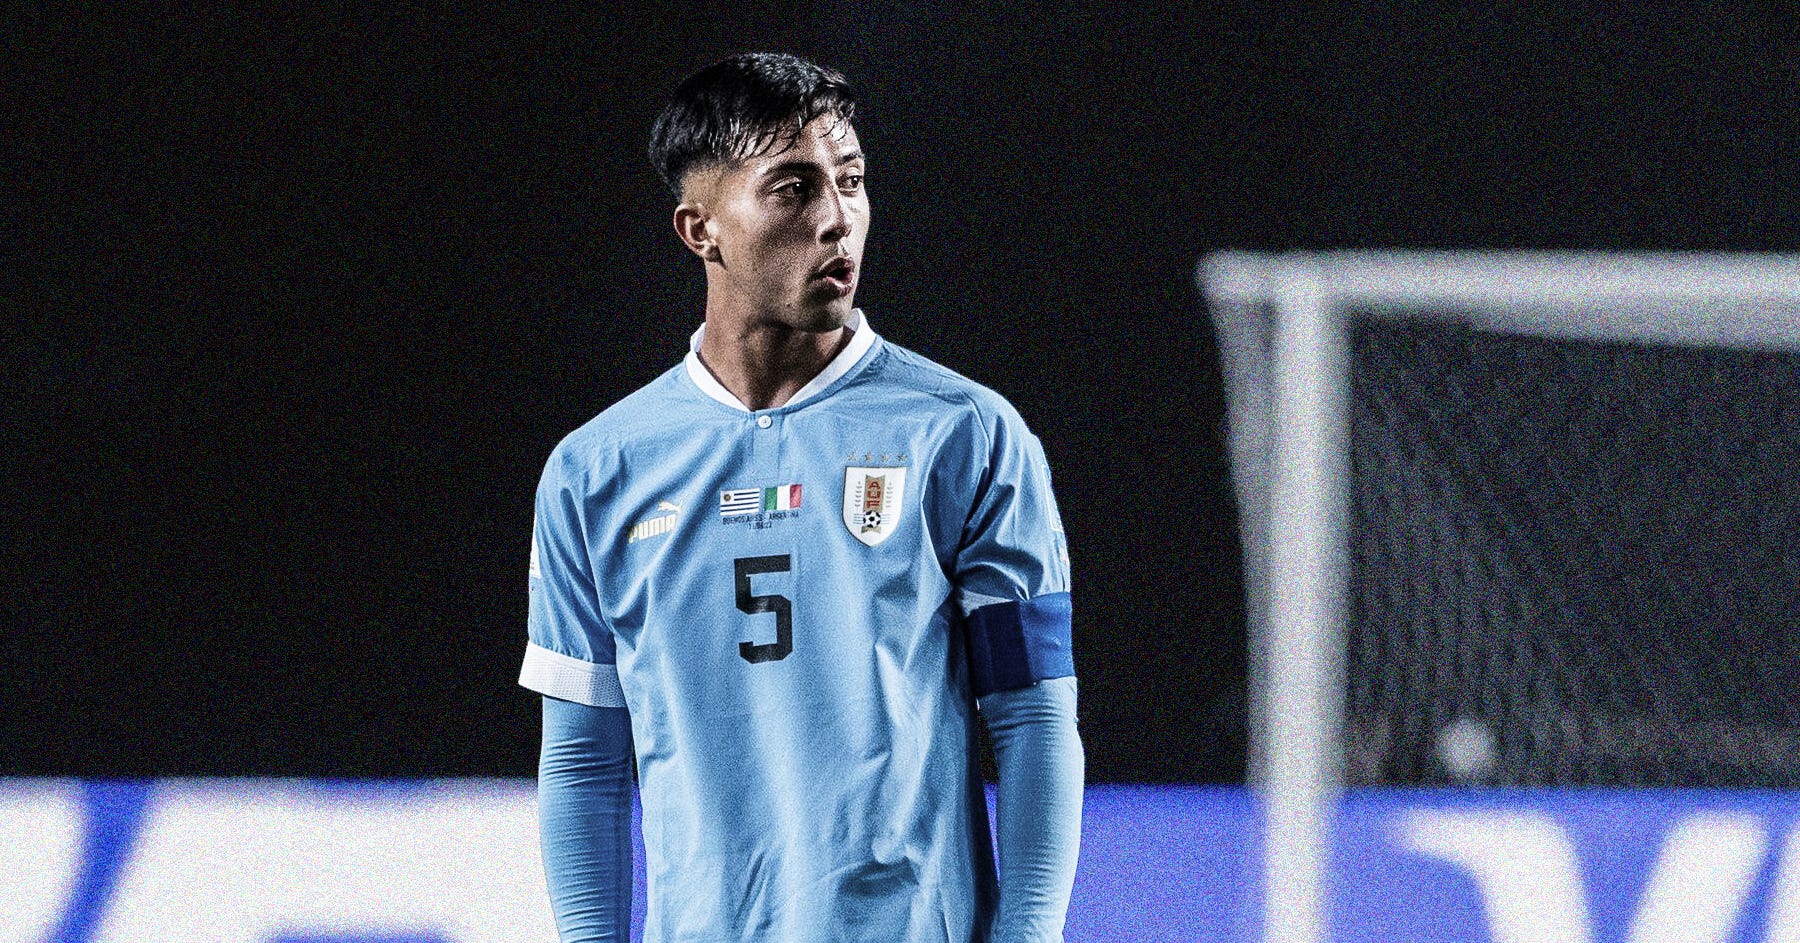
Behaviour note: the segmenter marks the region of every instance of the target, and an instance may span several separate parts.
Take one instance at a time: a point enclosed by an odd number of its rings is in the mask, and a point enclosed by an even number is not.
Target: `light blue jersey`
[[[966,943],[980,938],[995,906],[996,882],[975,747],[975,696],[1070,674],[1067,550],[1041,446],[1009,404],[993,392],[876,336],[858,313],[850,345],[810,384],[778,409],[746,411],[694,355],[571,434],[551,454],[537,496],[530,585],[530,639],[520,683],[540,693],[593,706],[628,708],[637,757],[648,863],[648,943],[896,941]]]

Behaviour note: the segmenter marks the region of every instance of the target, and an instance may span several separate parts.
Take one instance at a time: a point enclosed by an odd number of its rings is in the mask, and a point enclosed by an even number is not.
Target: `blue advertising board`
[[[1363,791],[1346,795],[1341,805],[1334,854],[1335,938],[1343,943],[1785,943],[1800,941],[1800,848],[1793,833],[1800,820],[1800,797],[1785,793],[1652,790],[1507,791]]]
[[[374,783],[243,779],[108,783],[0,779],[0,943],[114,943],[168,940],[273,943],[484,943],[554,939],[537,849],[534,789],[529,780],[448,780]],[[1349,943],[1800,943],[1800,797],[1782,793],[1675,791],[1496,791],[1359,790],[1341,800],[1332,858],[1333,940]],[[1262,821],[1253,794],[1233,788],[1098,786],[1086,791],[1081,858],[1065,934],[1070,943],[1253,943],[1262,939]]]

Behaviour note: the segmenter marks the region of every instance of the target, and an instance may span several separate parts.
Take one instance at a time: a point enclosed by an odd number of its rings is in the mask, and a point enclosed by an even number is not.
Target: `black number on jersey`
[[[776,642],[761,644],[739,642],[740,655],[749,663],[759,663],[783,659],[792,652],[792,630],[791,601],[783,595],[752,595],[751,576],[760,573],[787,572],[791,570],[790,554],[740,558],[734,561],[736,597],[736,607],[746,614],[774,613],[776,620]]]

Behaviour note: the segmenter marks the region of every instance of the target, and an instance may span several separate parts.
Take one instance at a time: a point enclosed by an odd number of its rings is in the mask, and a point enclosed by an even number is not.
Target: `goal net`
[[[1800,427],[1800,257],[1506,253],[1337,253],[1271,256],[1229,253],[1207,258],[1200,275],[1226,364],[1234,479],[1242,510],[1253,639],[1253,770],[1269,801],[1271,875],[1321,868],[1327,806],[1338,785],[1665,786],[1800,787]],[[1270,939],[1314,939],[1278,930],[1311,921],[1304,900],[1282,921],[1271,914]]]
[[[1349,326],[1350,447],[1344,770],[1347,783],[1800,787],[1800,428],[1800,357],[1792,352],[1545,338],[1497,332],[1460,321],[1384,321],[1367,317]]]

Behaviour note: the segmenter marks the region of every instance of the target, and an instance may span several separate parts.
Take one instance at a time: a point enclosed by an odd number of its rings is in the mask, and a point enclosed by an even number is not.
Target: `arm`
[[[1076,685],[1072,641],[1073,612],[1067,548],[1041,446],[1009,407],[997,410],[984,427],[986,447],[974,503],[959,551],[956,579],[967,630],[969,681],[993,740],[998,768],[998,843],[1000,896],[989,943],[1060,943],[1074,878],[1079,845],[1084,756],[1076,727]]]
[[[1029,687],[994,692],[978,701],[993,741],[998,770],[998,848],[1000,871],[1000,899],[991,943],[1060,943],[1075,872],[1080,835],[1084,755],[1076,724],[1076,679],[1071,676],[1042,681]]]
[[[543,737],[539,771],[539,810],[542,853],[553,910],[562,943],[628,943],[632,897],[632,854],[630,833],[631,735],[627,710],[613,707],[592,707],[547,696],[543,698]]]
[[[584,514],[590,494],[580,468],[560,445],[548,462],[538,490],[529,569],[528,641],[519,683],[542,697],[543,736],[539,770],[540,840],[551,903],[563,943],[629,940],[632,875],[630,832],[632,742],[629,716],[616,666],[614,638],[603,612],[587,545]]]

